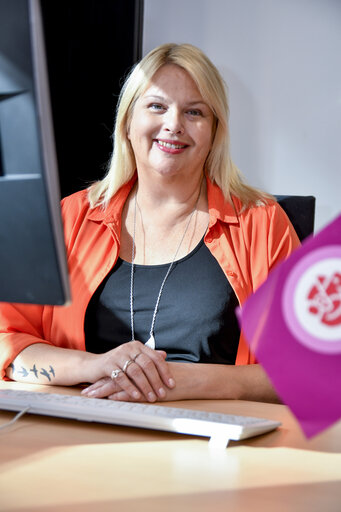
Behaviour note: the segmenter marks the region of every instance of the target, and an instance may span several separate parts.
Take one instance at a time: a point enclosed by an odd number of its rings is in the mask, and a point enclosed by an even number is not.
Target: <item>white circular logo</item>
[[[284,316],[288,327],[292,334],[306,346],[317,351],[327,353],[341,353],[341,246],[327,246],[308,253],[294,266],[289,275],[284,288],[282,304]]]

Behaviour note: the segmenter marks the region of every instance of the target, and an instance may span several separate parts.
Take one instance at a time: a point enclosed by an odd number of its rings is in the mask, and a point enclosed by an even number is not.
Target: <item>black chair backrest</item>
[[[300,196],[278,195],[274,195],[280,205],[286,213],[294,227],[299,239],[302,241],[314,232],[315,208],[316,198],[313,196]]]

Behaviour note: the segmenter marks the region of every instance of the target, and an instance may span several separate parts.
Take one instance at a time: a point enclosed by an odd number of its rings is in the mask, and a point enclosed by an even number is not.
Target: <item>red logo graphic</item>
[[[316,278],[315,282],[308,293],[307,298],[309,302],[309,311],[311,313],[319,318],[320,322],[328,326],[335,326],[341,324],[341,273],[335,272],[330,276],[320,275]]]

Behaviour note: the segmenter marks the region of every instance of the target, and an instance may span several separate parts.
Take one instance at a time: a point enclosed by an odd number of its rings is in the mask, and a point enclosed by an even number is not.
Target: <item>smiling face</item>
[[[212,111],[204,101],[195,83],[187,72],[177,65],[167,64],[160,68],[155,74],[146,90],[138,99],[135,104],[129,128],[128,135],[135,157],[138,173],[156,173],[171,177],[201,174],[212,143],[213,123],[214,117]]]

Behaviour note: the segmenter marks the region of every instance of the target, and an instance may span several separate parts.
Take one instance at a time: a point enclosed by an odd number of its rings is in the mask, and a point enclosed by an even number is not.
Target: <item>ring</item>
[[[114,380],[117,378],[120,373],[122,373],[122,370],[120,369],[115,369],[117,370],[113,370],[111,374],[111,379]]]
[[[129,359],[124,363],[123,370],[122,368],[123,373],[126,373],[126,371],[129,365],[134,362],[133,359]]]
[[[137,357],[141,355],[141,352],[136,353],[138,354],[134,354],[136,355],[132,357],[132,359],[135,363],[135,361],[137,358]]]

